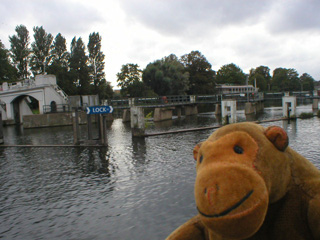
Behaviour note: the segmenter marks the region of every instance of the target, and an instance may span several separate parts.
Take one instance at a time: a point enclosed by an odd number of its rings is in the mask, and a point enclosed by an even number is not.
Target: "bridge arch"
[[[14,122],[18,124],[22,123],[22,116],[25,115],[29,115],[33,114],[33,111],[31,110],[36,109],[38,113],[39,111],[39,101],[35,98],[29,95],[24,94],[20,94],[22,95],[17,96],[11,101],[10,105],[12,106],[13,114],[13,118]]]
[[[32,112],[27,110],[27,103],[25,107],[20,104],[24,104],[26,97],[32,98],[38,101],[38,105],[37,105],[40,114],[44,114],[44,106],[49,104],[53,101],[58,105],[63,104],[67,104],[68,97],[61,88],[60,89],[56,82],[56,77],[53,75],[38,75],[33,79],[26,79],[18,82],[12,83],[6,83],[6,82],[2,84],[2,90],[0,87],[0,109],[2,113],[3,120],[8,120],[10,125],[10,121],[21,122],[23,116],[20,116],[20,120],[17,121],[19,118],[14,116],[18,111],[13,109],[19,109],[21,115],[32,114]],[[21,109],[28,111],[22,113]]]

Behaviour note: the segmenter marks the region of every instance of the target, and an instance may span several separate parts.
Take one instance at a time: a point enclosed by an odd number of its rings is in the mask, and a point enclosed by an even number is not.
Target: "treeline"
[[[245,74],[242,69],[233,63],[224,65],[217,71],[213,70],[212,66],[200,51],[192,51],[178,58],[174,53],[148,64],[144,70],[140,69],[138,64],[129,63],[122,66],[117,76],[117,82],[121,90],[121,95],[127,97],[145,97],[169,95],[180,95],[215,94],[217,84],[245,85],[248,77],[248,84],[256,84],[260,91],[309,91],[314,89],[314,80],[309,74],[303,73],[300,77],[296,70],[291,68],[276,68],[271,76],[268,66],[261,66],[251,69],[249,74]],[[78,95],[98,94],[101,99],[111,98],[114,94],[110,83],[106,81],[104,69],[105,65],[105,56],[101,50],[101,36],[97,32],[90,33],[87,46],[83,41],[81,37],[72,39],[70,50],[67,49],[66,40],[60,33],[54,38],[51,34],[46,32],[42,26],[33,28],[33,35],[34,41],[30,43],[29,31],[24,25],[20,25],[15,28],[16,34],[9,37],[10,49],[6,49],[0,39],[0,82],[12,82],[45,73],[56,75],[58,85],[69,95]]]
[[[46,73],[56,75],[58,85],[69,95],[80,95],[99,94],[100,99],[112,97],[113,93],[110,83],[106,81],[104,69],[105,65],[105,56],[101,50],[101,37],[98,33],[94,32],[89,35],[87,48],[81,37],[78,38],[74,37],[71,42],[70,51],[67,51],[66,40],[60,33],[54,38],[51,34],[46,32],[42,26],[33,28],[33,36],[34,40],[30,45],[30,39],[29,32],[24,25],[20,25],[15,28],[16,34],[8,37],[12,48],[8,51],[0,40],[0,82],[12,82],[28,78],[40,74]]]
[[[310,91],[314,89],[314,84],[315,80],[309,74],[303,73],[300,77],[296,70],[291,68],[278,68],[273,71],[273,75],[270,74],[270,69],[266,66],[261,66],[251,69],[249,74],[245,74],[242,69],[233,63],[222,66],[217,72],[212,69],[212,66],[201,52],[196,51],[184,55],[179,58],[173,54],[148,64],[144,70],[141,70],[137,64],[130,63],[122,66],[121,70],[117,75],[117,80],[118,84],[121,88],[121,95],[135,97],[149,97],[159,95],[180,95],[215,94],[217,84],[245,85],[248,77],[248,84],[256,84],[260,91]]]

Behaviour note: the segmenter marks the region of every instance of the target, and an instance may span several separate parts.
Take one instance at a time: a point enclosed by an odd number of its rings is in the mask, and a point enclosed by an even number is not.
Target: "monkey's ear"
[[[194,148],[193,151],[193,156],[195,161],[197,161],[197,159],[198,153],[202,143],[198,143]]]
[[[287,134],[283,128],[276,126],[269,126],[265,131],[265,135],[269,140],[269,141],[273,143],[273,144],[277,149],[281,151],[285,151],[289,143],[289,140]]]

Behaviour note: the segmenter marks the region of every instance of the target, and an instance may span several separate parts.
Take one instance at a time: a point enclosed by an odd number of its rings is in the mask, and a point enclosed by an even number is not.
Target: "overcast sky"
[[[33,26],[43,26],[46,31],[54,36],[60,33],[67,39],[67,46],[69,51],[71,41],[74,36],[81,37],[87,45],[90,32],[98,32],[102,38],[102,50],[106,56],[106,78],[117,89],[116,76],[123,64],[132,63],[138,64],[142,70],[149,63],[173,53],[179,57],[194,50],[199,50],[212,65],[213,70],[217,71],[225,64],[233,63],[237,65],[246,73],[251,69],[261,65],[268,66],[272,71],[279,67],[296,69],[299,74],[308,73],[316,80],[320,80],[320,0],[184,0],[0,0],[0,38],[6,48],[10,49],[9,36],[16,34],[15,27],[21,24],[26,26],[33,42]]]

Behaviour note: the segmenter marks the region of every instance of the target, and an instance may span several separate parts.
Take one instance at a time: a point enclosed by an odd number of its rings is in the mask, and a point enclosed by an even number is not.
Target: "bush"
[[[314,116],[313,113],[301,113],[299,117],[302,119],[312,118]]]
[[[317,113],[317,115],[320,119],[320,109]]]

